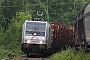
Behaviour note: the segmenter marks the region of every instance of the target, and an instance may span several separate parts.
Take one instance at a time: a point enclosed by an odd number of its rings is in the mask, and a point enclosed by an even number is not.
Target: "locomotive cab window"
[[[45,33],[46,23],[33,22],[26,22],[26,35],[32,36],[33,34],[34,36],[34,32],[36,36],[45,36]]]

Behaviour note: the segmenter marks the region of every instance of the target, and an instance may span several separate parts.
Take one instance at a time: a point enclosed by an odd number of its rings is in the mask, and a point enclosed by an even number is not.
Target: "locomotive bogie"
[[[32,53],[36,54],[46,51],[46,49],[47,49],[45,44],[22,44],[21,50],[26,54],[31,54]]]

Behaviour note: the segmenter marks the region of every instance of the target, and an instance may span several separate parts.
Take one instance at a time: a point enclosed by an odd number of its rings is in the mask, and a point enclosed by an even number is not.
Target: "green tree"
[[[13,0],[15,1],[7,0],[3,0],[2,5],[1,3],[2,14],[3,16],[0,16],[1,17],[3,17],[4,15],[5,20],[6,24],[5,25],[5,29],[7,29],[8,24],[9,24],[11,19],[15,16],[16,12],[24,10],[23,9],[23,2],[20,1],[22,0]],[[3,22],[3,24],[4,24],[4,23]]]
[[[12,19],[10,23],[9,24],[8,28],[5,33],[5,37],[4,42],[5,45],[4,45],[7,51],[8,50],[10,52],[12,52],[7,55],[11,56],[16,55],[20,55],[21,51],[20,53],[21,49],[20,51],[21,43],[22,30],[22,26],[24,22],[24,21],[31,18],[31,15],[23,12],[17,12],[16,15],[16,17]]]
[[[84,0],[66,0],[68,1],[64,0],[56,0],[48,2],[50,3],[49,8],[49,12],[53,14],[51,14],[49,15],[52,22],[53,21],[59,22],[63,24],[73,25],[73,22],[75,21],[73,21],[75,18],[77,14],[80,10],[86,3],[86,1]]]
[[[4,31],[6,27],[5,27],[7,23],[6,24],[6,19],[3,14],[2,11],[1,7],[0,10],[0,29],[2,29],[3,27]]]

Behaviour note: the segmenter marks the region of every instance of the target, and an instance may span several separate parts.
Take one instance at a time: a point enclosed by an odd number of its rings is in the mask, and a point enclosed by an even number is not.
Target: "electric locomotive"
[[[51,27],[49,23],[45,21],[41,21],[43,20],[40,18],[33,18],[35,19],[27,20],[25,21],[22,27],[22,45],[21,50],[26,54],[41,54],[46,52],[44,51],[47,51],[50,47],[51,49]]]

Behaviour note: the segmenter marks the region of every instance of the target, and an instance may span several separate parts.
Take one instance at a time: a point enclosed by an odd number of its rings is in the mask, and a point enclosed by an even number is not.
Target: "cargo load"
[[[61,24],[57,22],[52,22],[50,23],[52,30],[52,45],[51,43],[52,47],[58,47],[56,48],[68,45],[73,45],[74,43],[74,30],[72,26]]]

